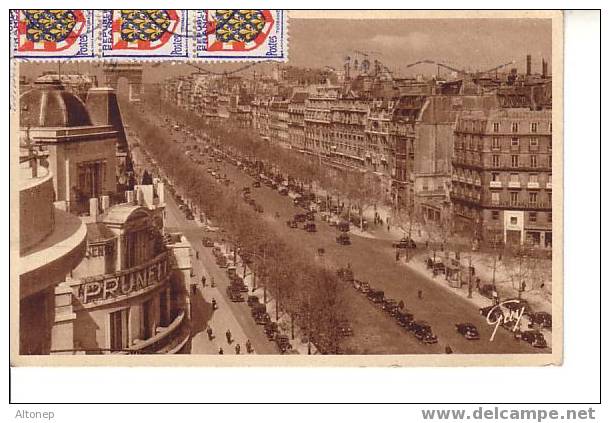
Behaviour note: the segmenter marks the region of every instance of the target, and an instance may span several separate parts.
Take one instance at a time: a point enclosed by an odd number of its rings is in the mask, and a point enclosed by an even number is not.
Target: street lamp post
[[[472,254],[470,254],[469,257],[469,262],[468,260],[469,266],[468,270],[469,274],[468,285],[468,298],[472,298],[472,293],[473,289],[472,284],[472,275],[473,271],[472,264]]]

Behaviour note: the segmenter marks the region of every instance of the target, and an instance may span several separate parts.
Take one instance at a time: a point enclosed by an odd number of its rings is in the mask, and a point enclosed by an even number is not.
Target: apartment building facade
[[[451,196],[455,221],[458,228],[470,227],[480,238],[516,245],[524,244],[544,248],[552,248],[552,110],[508,109],[493,109],[487,112],[469,112],[461,114],[456,123]]]

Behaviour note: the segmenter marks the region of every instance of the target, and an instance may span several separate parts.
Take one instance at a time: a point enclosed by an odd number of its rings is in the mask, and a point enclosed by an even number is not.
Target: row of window
[[[540,174],[536,173],[531,173],[527,175],[529,183],[536,183],[540,182]],[[510,173],[509,176],[509,182],[520,182],[520,173]],[[497,172],[493,172],[491,175],[491,182],[499,182],[501,174]],[[552,174],[548,174],[547,181],[552,182]],[[470,176],[470,171],[466,174]]]
[[[536,133],[538,132],[541,125],[537,122],[530,122],[530,126],[529,129],[531,133]],[[520,123],[518,122],[512,122],[511,125],[511,132],[515,133],[519,133]],[[492,126],[493,126],[493,132],[497,133],[500,132],[500,123],[498,122],[494,122]],[[552,132],[552,122],[549,122],[548,125],[549,132]]]
[[[536,223],[538,220],[538,212],[529,212],[528,215],[528,222],[531,223]],[[491,213],[492,220],[496,220],[496,221],[500,219],[500,212],[497,210],[492,210]],[[546,214],[545,212],[547,224],[548,223],[552,223],[552,212],[548,212]]]
[[[485,132],[486,128],[486,121],[461,121],[458,127],[462,130],[467,131],[469,130],[473,132]],[[538,133],[542,129],[545,124],[537,122],[529,122],[529,133]],[[521,122],[511,122],[510,127],[510,132],[515,133],[519,133],[521,125]],[[492,129],[494,133],[499,133],[501,129],[501,122],[492,122]],[[552,123],[548,122],[548,128],[549,132],[552,132]]]
[[[533,191],[527,193],[528,195],[528,203],[533,205],[537,204],[543,200],[543,194]],[[519,191],[509,191],[509,204],[516,205],[520,204],[520,198],[521,196]],[[491,192],[491,204],[500,204],[500,192]],[[552,205],[552,193],[550,192],[546,194],[546,197],[548,205]]]
[[[528,162],[523,160],[521,156],[517,154],[512,154],[510,157],[510,167],[516,168],[521,167],[526,167]],[[542,156],[536,155],[529,155],[529,167],[534,168],[539,167],[542,163]],[[491,158],[491,167],[501,167],[500,155],[493,154]],[[548,167],[552,168],[552,156],[548,155],[546,160]]]
[[[462,141],[458,136],[455,145],[456,150],[466,149],[473,150],[483,150],[483,142],[481,136],[477,141],[472,136],[468,138],[468,141],[465,140],[466,135]],[[538,150],[541,143],[539,137],[530,137],[525,142],[529,141],[530,150]],[[491,148],[493,150],[500,150],[502,146],[502,139],[498,137],[492,137]],[[512,137],[510,140],[510,145],[511,149],[520,147],[521,143],[521,139],[518,137]],[[548,150],[552,150],[552,143],[549,142],[547,146]]]

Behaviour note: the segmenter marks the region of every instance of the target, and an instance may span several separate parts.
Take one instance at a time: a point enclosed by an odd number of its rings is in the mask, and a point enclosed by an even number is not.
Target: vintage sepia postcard
[[[562,133],[563,28],[562,12],[197,10],[11,10],[11,357],[13,366],[465,366],[561,365],[563,352],[562,263],[563,192]]]

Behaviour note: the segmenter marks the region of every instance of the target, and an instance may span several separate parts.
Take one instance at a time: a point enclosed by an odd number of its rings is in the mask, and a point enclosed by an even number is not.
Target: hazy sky
[[[429,65],[420,65],[406,70],[405,65],[423,59],[436,60],[461,69],[484,70],[514,60],[519,70],[524,70],[526,53],[532,54],[533,72],[540,72],[542,56],[551,61],[551,19],[394,19],[390,20],[368,19],[353,20],[339,19],[290,19],[289,34],[289,64],[306,67],[318,67],[329,66],[341,68],[347,55],[361,60],[362,56],[353,50],[376,52],[370,58],[379,60],[391,69],[402,75],[411,75],[417,73],[430,74],[436,72],[436,67]],[[191,73],[194,69],[187,65],[173,65],[166,64],[145,70],[145,82],[152,82],[171,76]],[[34,76],[47,69],[58,69],[56,65],[37,65],[33,68],[23,70],[26,75]],[[238,65],[219,65],[201,64],[205,69],[222,71],[232,69]],[[99,69],[84,63],[78,65],[78,71],[99,74]],[[66,64],[61,66],[65,72],[76,71],[76,65]],[[271,69],[267,64],[256,68],[261,73]]]

